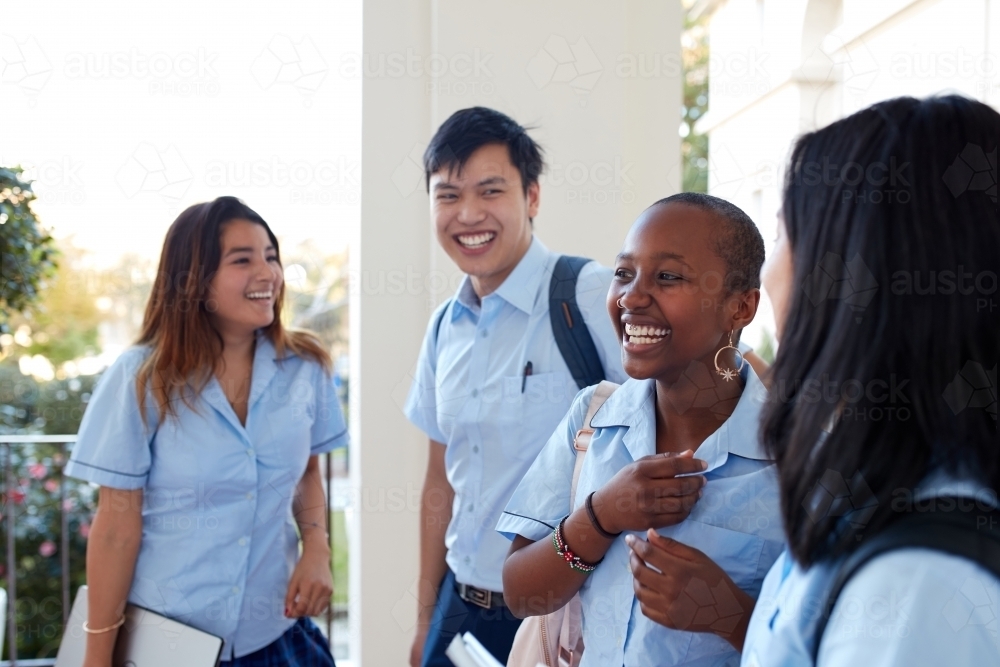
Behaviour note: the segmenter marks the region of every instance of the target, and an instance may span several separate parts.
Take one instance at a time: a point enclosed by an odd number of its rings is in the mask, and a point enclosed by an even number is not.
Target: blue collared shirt
[[[685,521],[657,532],[708,554],[747,594],[756,597],[766,573],[784,547],[775,465],[764,454],[757,437],[759,417],[767,392],[748,363],[742,373],[746,386],[732,414],[697,449],[694,457],[707,461],[705,492]],[[635,596],[624,533],[613,542],[602,562],[582,586],[584,656],[580,667],[649,667],[653,665],[738,665],[740,657],[730,644],[713,634],[671,630],[645,617]],[[576,454],[573,445],[576,432],[582,427],[594,388],[583,390],[514,493],[496,529],[511,540],[517,534],[535,541],[548,538],[561,519],[570,513],[570,489]],[[595,430],[580,474],[575,507],[633,461],[655,453],[656,416],[654,380],[629,380],[613,393],[591,422]],[[723,598],[704,603],[700,590],[692,590],[692,597],[707,608],[698,613],[717,615],[723,627],[732,611]],[[708,391],[698,400],[707,408],[714,396],[712,379],[707,379]],[[631,533],[643,539],[644,533]]]
[[[273,642],[295,623],[284,616],[284,601],[290,576],[299,558],[297,529],[292,513],[292,499],[310,457],[347,444],[346,427],[332,378],[316,362],[288,354],[282,362],[275,359],[275,349],[266,337],[259,336],[255,351],[246,425],[242,426],[214,376],[189,409],[180,399],[174,403],[178,415],[158,422],[154,398],[147,396],[146,425],[141,418],[136,393],[136,375],[150,348],[136,346],[123,353],[101,378],[84,415],[66,474],[106,487],[144,490],[142,539],[128,601],[224,638],[223,660],[249,654]]]
[[[819,648],[818,663],[821,667],[890,667],[896,665],[1000,665],[1000,580],[972,561],[929,549],[909,548],[895,550],[874,559],[859,570],[844,588],[833,609]],[[785,551],[767,575],[747,631],[742,662],[743,667],[797,667],[811,665],[816,620],[840,561],[823,563],[804,569]],[[946,496],[967,498],[983,509],[997,507],[997,493],[983,485],[938,473],[932,474],[914,495],[917,500]]]
[[[502,591],[502,568],[509,544],[493,530],[500,514],[516,486],[572,402],[578,388],[556,345],[549,318],[548,295],[550,276],[558,257],[534,238],[530,248],[502,285],[480,303],[467,276],[454,299],[449,300],[438,335],[434,330],[441,308],[431,317],[404,412],[408,419],[432,439],[446,445],[445,462],[447,478],[455,493],[451,521],[446,531],[447,562],[458,582],[494,591]],[[577,300],[609,380],[624,380],[619,343],[604,304],[612,277],[612,271],[593,262],[582,269],[577,284]],[[531,361],[533,374],[524,377],[525,364]]]

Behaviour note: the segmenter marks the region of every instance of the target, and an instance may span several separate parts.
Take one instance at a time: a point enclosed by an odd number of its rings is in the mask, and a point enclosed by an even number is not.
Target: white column
[[[680,182],[680,3],[655,0],[612,2],[605,0],[485,3],[461,1],[365,0],[364,9],[363,108],[361,226],[352,249],[352,475],[358,520],[351,551],[352,655],[369,667],[406,664],[416,616],[415,583],[418,572],[419,493],[426,461],[426,437],[407,422],[401,411],[430,311],[456,286],[455,268],[437,246],[431,228],[420,157],[435,128],[455,110],[476,105],[491,106],[536,129],[532,133],[545,149],[550,171],[543,177],[541,211],[535,223],[538,236],[552,249],[612,261],[634,216],[656,199],[676,192]]]

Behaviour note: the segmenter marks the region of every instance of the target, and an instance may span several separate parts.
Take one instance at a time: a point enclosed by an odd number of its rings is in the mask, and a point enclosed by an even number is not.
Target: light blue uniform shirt
[[[927,548],[898,549],[874,558],[854,574],[839,596],[822,639],[817,663],[822,667],[887,667],[899,665],[1000,665],[1000,579],[971,561]],[[797,667],[810,665],[817,617],[839,562],[819,564],[803,570],[788,553],[784,552],[767,575],[747,631],[742,664],[746,667]],[[946,496],[966,497],[983,508],[996,507],[997,493],[981,485],[954,480],[940,473],[932,475],[915,495],[916,499]]]
[[[708,554],[747,594],[756,597],[766,573],[784,547],[775,467],[762,450],[757,437],[759,415],[767,394],[765,389],[748,363],[741,374],[747,384],[732,414],[697,449],[694,456],[707,462],[705,491],[685,521],[657,532]],[[739,665],[740,657],[730,644],[716,635],[671,630],[645,617],[635,596],[625,533],[613,542],[602,562],[581,587],[584,651],[581,667],[650,667],[654,665]],[[572,407],[518,487],[496,528],[510,540],[517,534],[535,541],[548,538],[563,517],[570,513],[570,489],[576,454],[573,445],[576,432],[581,429],[594,388],[581,390]],[[613,393],[591,421],[595,430],[582,468],[576,495],[576,506],[633,461],[655,453],[655,381],[630,379]],[[714,597],[699,614],[716,614],[721,627],[735,625],[730,605]],[[689,378],[709,388],[698,400],[707,408],[715,401],[712,378]],[[702,602],[701,591],[691,590],[692,597]],[[631,533],[644,540],[644,533]]]
[[[437,338],[434,330],[441,308],[430,319],[405,410],[406,417],[432,439],[446,445],[445,462],[447,478],[455,493],[451,520],[446,532],[447,562],[458,582],[498,592],[502,590],[502,566],[510,544],[493,530],[510,495],[572,402],[578,388],[556,345],[549,318],[548,293],[551,274],[558,257],[534,238],[530,248],[502,285],[480,303],[467,276],[447,308]],[[620,382],[623,378],[620,347],[604,303],[612,280],[612,271],[592,261],[582,269],[577,282],[577,301],[609,380]],[[533,373],[525,379],[524,368],[530,360]]]
[[[149,353],[149,347],[135,347],[125,351],[102,376],[85,412],[65,474],[107,487],[144,490],[142,539],[128,601],[224,638],[223,660],[249,654],[275,641],[295,622],[284,617],[284,601],[290,577],[299,557],[298,538],[291,507],[293,496],[310,457],[348,444],[341,407],[332,380],[317,363],[288,353],[283,361],[276,361],[274,348],[266,337],[257,337],[245,429],[241,424],[214,376],[193,403],[194,410],[175,400],[176,417],[158,422],[154,399],[148,395],[145,427],[139,412],[135,382],[138,369]]]

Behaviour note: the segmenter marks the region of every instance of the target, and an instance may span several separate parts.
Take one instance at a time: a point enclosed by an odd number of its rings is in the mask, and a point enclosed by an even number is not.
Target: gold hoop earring
[[[743,369],[746,363],[744,356],[737,347],[733,346],[733,332],[731,331],[729,335],[729,341],[727,345],[719,349],[715,355],[714,362],[717,374],[723,377],[727,382],[733,380]],[[719,356],[725,349],[733,349],[735,354],[739,355],[739,365],[735,370],[727,368],[726,369],[720,368],[719,361]]]
[[[625,309],[625,307],[622,303],[622,301],[623,297],[620,297],[616,302],[619,308],[623,310]]]

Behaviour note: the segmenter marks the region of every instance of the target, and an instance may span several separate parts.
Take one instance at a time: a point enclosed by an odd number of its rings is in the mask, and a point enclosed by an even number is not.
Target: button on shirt
[[[685,521],[657,532],[706,553],[747,593],[755,598],[768,570],[784,547],[775,465],[765,455],[756,436],[766,390],[747,363],[741,376],[747,384],[732,414],[697,449],[694,456],[707,462],[705,491]],[[645,617],[635,596],[624,533],[613,542],[602,562],[581,587],[584,651],[581,667],[676,665],[739,665],[740,656],[727,642],[713,634],[684,632],[666,628]],[[535,541],[548,538],[561,519],[571,512],[570,493],[576,454],[573,445],[576,432],[581,428],[595,388],[581,390],[572,407],[521,482],[507,506],[496,529],[509,539],[518,534]],[[575,505],[579,506],[588,494],[603,487],[617,472],[637,459],[655,453],[656,415],[654,380],[629,380],[614,392],[590,422],[595,431],[581,470]],[[698,614],[715,614],[724,626],[733,609],[709,591],[692,590],[690,595],[705,607]],[[644,533],[631,533],[644,540]],[[707,402],[714,393],[701,397]]]
[[[445,462],[447,477],[455,493],[452,515],[446,534],[447,562],[458,582],[494,591],[502,591],[502,567],[509,545],[493,528],[515,487],[573,401],[578,388],[556,344],[549,319],[548,292],[551,273],[559,256],[534,239],[528,251],[502,285],[480,303],[467,276],[454,299],[446,303],[440,328],[435,331],[440,309],[431,317],[405,410],[407,418],[431,438],[446,445]],[[613,272],[592,261],[582,269],[577,282],[577,301],[609,380],[623,381],[620,347],[605,305]],[[524,369],[529,361],[533,372],[525,378]]]
[[[817,663],[822,667],[889,667],[897,665],[1000,665],[1000,580],[974,562],[938,551],[918,548],[897,549],[873,559],[854,574],[840,594],[822,639]],[[744,667],[797,667],[810,664],[815,638],[817,608],[825,598],[839,563],[820,563],[803,570],[786,550],[767,574],[747,631],[742,662]],[[944,496],[967,498],[983,509],[997,506],[997,493],[980,484],[957,480],[939,472],[931,475],[914,496],[918,500]]]
[[[158,422],[153,396],[147,396],[146,426],[139,413],[135,377],[150,348],[129,348],[101,377],[84,416],[65,474],[107,487],[144,490],[142,539],[128,601],[224,638],[223,660],[254,652],[279,638],[295,621],[284,617],[284,597],[299,555],[297,534],[291,508],[293,495],[310,457],[347,444],[346,428],[333,381],[317,363],[288,353],[283,361],[276,360],[274,347],[263,335],[257,339],[245,428],[239,421],[214,376],[189,408],[180,400],[173,402],[178,415]]]

